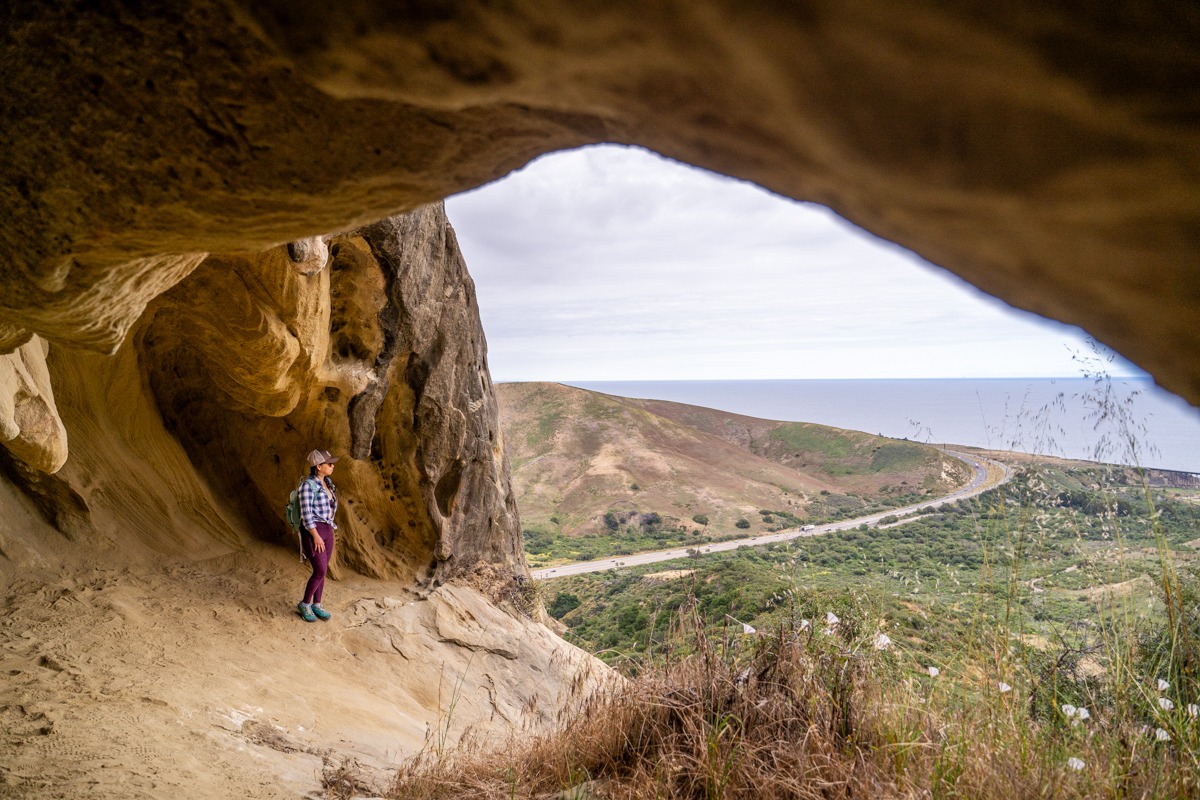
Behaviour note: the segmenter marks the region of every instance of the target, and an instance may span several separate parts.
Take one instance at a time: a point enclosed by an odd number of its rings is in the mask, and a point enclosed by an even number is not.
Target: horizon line
[[[795,378],[662,378],[652,379],[642,378],[560,379],[538,378],[493,378],[493,383],[556,383],[568,385],[578,383],[684,383],[711,382],[746,383],[750,382],[825,381],[893,381],[980,380],[984,381],[999,380],[1033,380],[1044,381],[1067,380],[1092,380],[1096,378],[1082,375],[1032,376],[926,376],[904,377],[817,377]],[[1147,373],[1140,374],[1117,374],[1107,375],[1108,379],[1154,381],[1153,376]]]

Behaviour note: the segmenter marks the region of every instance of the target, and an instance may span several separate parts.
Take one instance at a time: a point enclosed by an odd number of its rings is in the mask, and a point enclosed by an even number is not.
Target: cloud
[[[641,149],[607,145],[547,155],[498,182],[448,199],[447,209],[476,285],[493,371],[498,380],[627,380],[865,377],[957,377],[1078,375],[1069,352],[1086,348],[1083,332],[1015,310],[895,245],[870,236],[823,207],[783,199],[756,186],[673,162]]]

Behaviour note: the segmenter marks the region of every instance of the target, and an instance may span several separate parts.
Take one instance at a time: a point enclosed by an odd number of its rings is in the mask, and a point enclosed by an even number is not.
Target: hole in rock
[[[461,483],[463,466],[461,462],[455,461],[438,481],[435,487],[435,497],[439,510],[443,516],[449,517],[453,511]]]

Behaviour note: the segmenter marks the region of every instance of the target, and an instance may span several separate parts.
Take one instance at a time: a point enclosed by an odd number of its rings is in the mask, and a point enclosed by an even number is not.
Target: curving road
[[[763,535],[708,544],[694,548],[704,553],[728,551],[743,547],[760,545],[819,535],[833,531],[851,529],[863,524],[873,525],[886,516],[910,514],[924,508],[935,507],[974,496],[1007,482],[1011,476],[1009,468],[1000,462],[943,448],[943,452],[970,465],[974,471],[973,479],[965,486],[948,495],[914,505],[892,509],[867,516],[816,526],[808,526]],[[632,555],[578,562],[532,571],[532,577],[537,580],[546,580],[580,574],[603,571],[619,567],[630,567],[687,557],[689,548],[683,546],[668,550],[645,552]],[[989,465],[999,470],[999,477],[988,481]],[[897,521],[896,525],[910,522],[920,517],[913,516]]]

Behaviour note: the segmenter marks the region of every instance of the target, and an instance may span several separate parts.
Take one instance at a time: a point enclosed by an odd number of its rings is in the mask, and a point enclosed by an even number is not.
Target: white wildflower
[[[1169,689],[1171,685],[1167,681],[1162,679],[1158,679],[1157,683],[1157,687],[1159,691],[1165,691]]]
[[[928,673],[931,677],[935,678],[939,676],[940,672],[939,668],[930,665],[927,669]]]
[[[756,629],[752,626],[746,623],[742,623],[743,634],[751,635],[756,633]]]
[[[1200,705],[1194,704],[1188,704],[1186,708],[1187,713],[1190,717],[1195,718],[1200,715]]]
[[[1173,702],[1168,698],[1164,697],[1160,697],[1158,700],[1158,706],[1165,711],[1171,711],[1174,707]]]
[[[1003,694],[1011,691],[1012,689],[1011,685],[1007,684],[1006,682],[1000,681],[998,684],[998,689],[1001,694]]]
[[[886,634],[882,633],[877,633],[873,640],[874,647],[878,650],[886,650],[891,646],[892,642]]]
[[[1080,720],[1086,720],[1090,718],[1090,713],[1086,707],[1080,707],[1077,711],[1077,715]]]
[[[1155,733],[1156,739],[1161,742],[1171,741],[1171,738],[1167,731],[1161,728],[1156,728]]]
[[[1070,757],[1067,762],[1067,766],[1074,771],[1082,771],[1086,765],[1084,761],[1076,757]]]
[[[1070,704],[1063,704],[1061,707],[1063,714],[1069,718],[1074,717],[1077,711],[1076,707]]]
[[[802,619],[797,627],[801,631],[807,631],[810,627],[810,621],[807,619]]]
[[[840,621],[838,617],[832,612],[827,612],[826,619],[827,625],[831,626],[836,626]]]

